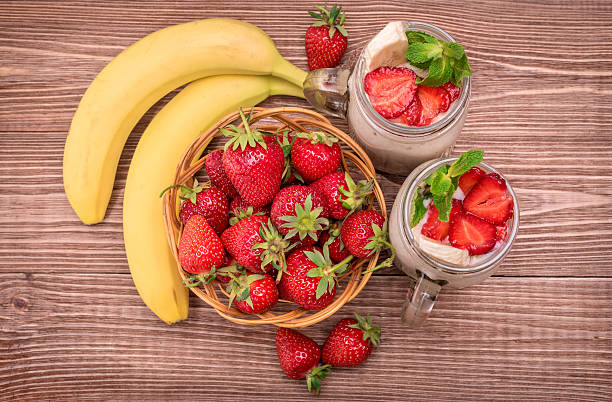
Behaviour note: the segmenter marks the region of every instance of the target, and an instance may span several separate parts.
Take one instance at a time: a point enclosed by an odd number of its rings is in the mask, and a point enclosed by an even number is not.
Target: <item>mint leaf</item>
[[[441,169],[438,169],[435,174],[431,186],[431,191],[434,195],[434,199],[436,195],[443,195],[447,193],[450,189],[452,185],[451,179],[449,175]]]
[[[423,79],[417,76],[416,83],[427,86],[438,87],[449,81],[453,78],[453,70],[452,66],[448,57],[439,57],[431,62],[429,66],[429,71],[427,76]]]
[[[419,186],[416,190],[415,194],[413,198],[413,204],[411,222],[411,227],[415,227],[421,220],[425,215],[427,211],[424,205],[424,199],[421,193],[421,187]]]
[[[434,204],[438,210],[438,219],[443,222],[448,222],[450,213],[452,206],[452,197],[456,189],[456,186],[451,186],[451,191],[445,194],[441,195],[434,195],[433,200]]]
[[[433,86],[438,87],[450,81],[461,88],[461,79],[472,74],[464,48],[460,44],[453,42],[445,42],[437,39],[423,32],[417,31],[406,31],[406,35],[409,43],[406,53],[406,58],[410,63],[419,68],[428,70],[428,75],[423,79],[417,78],[416,83],[428,86]]]
[[[412,63],[423,63],[439,57],[443,54],[443,49],[441,45],[436,43],[413,43],[408,46],[406,54],[406,58]]]
[[[410,31],[406,31],[406,34],[409,44],[416,43],[439,43],[438,39],[432,36],[420,31],[416,31],[408,30]]]
[[[479,164],[483,160],[484,151],[480,150],[470,150],[461,155],[457,161],[455,161],[448,171],[449,177],[455,177],[459,176],[463,174],[473,167]],[[433,189],[432,190],[433,194],[437,194]]]

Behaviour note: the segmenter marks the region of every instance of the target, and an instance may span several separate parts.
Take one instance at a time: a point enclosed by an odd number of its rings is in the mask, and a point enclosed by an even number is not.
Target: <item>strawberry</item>
[[[474,166],[465,173],[460,176],[458,184],[464,194],[467,195],[477,182],[486,174],[483,170],[476,166]]]
[[[291,160],[295,169],[304,180],[309,183],[319,179],[324,176],[337,170],[340,166],[342,158],[342,152],[338,143],[338,139],[330,134],[319,131],[306,133],[305,132],[297,133],[291,151]]]
[[[348,34],[343,25],[346,15],[344,12],[341,16],[341,8],[334,5],[331,10],[320,6],[315,6],[320,12],[309,11],[309,14],[318,21],[308,28],[305,35],[305,47],[308,64],[310,71],[322,68],[332,68],[338,65],[347,47],[347,40]]]
[[[496,230],[496,239],[500,241],[502,241],[506,240],[508,232],[508,227],[507,223],[502,225],[497,225],[495,226]]]
[[[449,231],[449,241],[452,247],[467,250],[470,255],[478,255],[487,253],[495,246],[496,240],[496,230],[495,226],[469,213],[461,212],[456,214],[451,220]]]
[[[284,297],[297,303],[303,308],[309,310],[320,310],[326,307],[333,301],[337,288],[336,271],[343,271],[352,257],[350,256],[339,264],[333,265],[329,256],[329,251],[326,246],[322,250],[315,246],[306,246],[292,252],[287,258],[287,274],[282,276],[279,285],[280,292]]]
[[[232,125],[220,130],[226,136],[231,137],[225,146],[225,150],[222,161],[224,169],[241,198],[254,207],[261,207],[270,203],[279,189],[284,165],[284,158],[283,151],[275,136],[264,137],[261,131],[249,127],[250,117],[248,119],[240,109],[240,115],[245,126],[241,129]]]
[[[321,351],[318,345],[310,338],[295,330],[281,327],[276,331],[276,345],[278,358],[283,371],[289,378],[298,380],[306,377],[308,390],[314,392],[318,395],[320,391],[320,380],[326,377],[330,369],[330,365],[318,366],[321,355]]]
[[[378,345],[381,333],[380,328],[372,326],[371,317],[364,318],[355,312],[355,318],[346,318],[339,321],[334,327],[324,344],[322,351],[322,359],[323,363],[339,367],[352,367],[360,365],[367,360],[374,347]]]
[[[184,227],[183,232],[178,244],[179,261],[183,269],[188,272],[196,274],[208,273],[213,267],[220,267],[223,262],[225,253],[222,242],[204,217],[200,215],[193,215],[187,222]]]
[[[508,190],[507,185],[504,179],[496,173],[489,173],[480,179],[465,198],[463,204],[465,210],[495,225],[503,223],[513,215],[513,199]]]
[[[369,97],[372,106],[380,115],[387,119],[397,118],[409,107],[417,93],[416,74],[410,69],[403,67],[392,67],[382,66],[370,72],[365,76],[364,83],[364,88]]]
[[[450,103],[454,102],[459,96],[461,91],[461,88],[455,85],[452,82],[448,81],[440,87],[444,89],[449,93],[449,97]]]
[[[424,126],[429,125],[437,115],[448,110],[450,103],[450,96],[447,91],[440,87],[431,87],[419,85],[416,94],[421,104],[422,108],[420,119],[416,124],[418,126]]]
[[[245,272],[244,268],[236,262],[235,258],[230,256],[226,255],[224,261],[219,269],[216,270],[216,274],[215,279],[222,283],[228,283],[233,279],[229,275],[230,273],[236,276],[240,275]]]
[[[237,192],[224,170],[222,161],[224,150],[217,150],[210,153],[205,160],[205,169],[209,177],[212,184],[217,187],[230,199],[236,197]]]
[[[438,210],[432,201],[429,205],[427,219],[421,229],[421,233],[425,236],[432,239],[442,241],[448,236],[450,222],[455,214],[460,212],[463,210],[462,205],[460,200],[454,199],[452,201],[452,208],[449,217],[449,222],[443,222],[438,219]]]
[[[422,106],[419,97],[415,96],[407,109],[398,117],[390,120],[392,122],[406,125],[411,126],[415,126],[420,120],[421,115],[422,111]]]
[[[225,230],[221,236],[221,239],[226,249],[236,260],[240,264],[252,273],[264,273],[270,270],[273,264],[281,268],[281,273],[285,264],[285,252],[291,249],[288,241],[283,239],[267,216],[261,215],[253,215],[242,220]]]
[[[228,285],[226,291],[230,294],[229,301],[230,307],[233,301],[239,310],[247,314],[260,314],[268,311],[278,302],[278,291],[274,280],[271,276],[264,274],[247,273],[246,275],[237,275],[230,274],[233,278]]]
[[[321,178],[309,186],[325,196],[330,216],[336,219],[343,219],[352,211],[360,209],[371,193],[375,182],[372,180],[367,181],[363,180],[355,184],[348,172],[333,172]]]
[[[319,243],[323,248],[326,244],[328,245],[330,257],[332,261],[338,263],[350,256],[350,252],[348,250],[344,245],[340,237],[340,231],[336,223],[327,231],[323,232],[319,238]]]
[[[364,273],[372,272],[381,268],[391,266],[395,257],[395,251],[388,238],[387,223],[385,217],[375,210],[362,210],[348,216],[342,225],[340,235],[342,241],[352,255],[358,258],[367,258],[382,250],[387,248],[391,250],[392,255],[374,268]]]
[[[270,214],[272,221],[278,229],[281,234],[285,235],[285,238],[312,244],[317,240],[321,230],[328,225],[328,220],[326,219],[329,215],[324,197],[317,191],[309,187],[300,185],[293,185],[282,189],[275,195]]]
[[[228,225],[228,200],[218,187],[200,186],[196,178],[192,188],[184,185],[175,185],[168,187],[162,191],[161,196],[168,190],[172,188],[180,188],[182,195],[178,195],[182,201],[179,212],[179,218],[184,225],[193,215],[200,215],[205,217],[208,222],[219,235]]]
[[[231,202],[229,206],[230,220],[229,222],[232,226],[240,220],[253,215],[268,215],[270,211],[270,206],[258,207],[254,207],[245,202],[238,194]]]

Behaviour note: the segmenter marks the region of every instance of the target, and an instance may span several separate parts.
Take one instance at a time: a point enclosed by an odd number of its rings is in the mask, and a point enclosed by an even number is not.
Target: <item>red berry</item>
[[[317,190],[325,197],[326,203],[331,217],[337,219],[344,219],[350,211],[360,209],[371,193],[373,188],[373,180],[361,180],[356,184],[347,172],[333,172],[321,178],[310,185],[310,188]]]
[[[331,10],[326,7],[318,9],[316,12],[310,12],[310,15],[318,20],[316,24],[323,24],[319,26],[310,26],[307,30],[305,36],[305,47],[308,64],[310,71],[322,68],[332,68],[338,65],[347,47],[347,33],[343,26],[345,15],[341,12],[341,8],[334,5]]]
[[[372,326],[370,318],[365,319],[357,314],[355,314],[356,319],[352,318],[341,319],[335,326],[328,337],[322,349],[322,359],[323,363],[339,367],[352,367],[357,366],[366,361],[374,347],[377,346],[380,336],[380,328]]]
[[[450,103],[450,96],[447,91],[440,87],[431,87],[419,85],[416,93],[418,97],[422,107],[420,118],[416,126],[424,126],[429,125],[438,114],[446,112],[448,110]]]
[[[234,198],[237,194],[237,192],[226,174],[222,164],[223,150],[217,150],[210,153],[205,160],[205,169],[210,179],[211,183],[217,187],[230,199]]]
[[[377,250],[382,249],[385,244],[380,241],[386,241],[386,232],[381,239],[376,236],[372,225],[375,225],[382,230],[385,222],[385,216],[374,210],[362,210],[350,215],[344,222],[341,229],[341,237],[342,241],[352,255],[358,258],[367,258],[374,254]],[[376,241],[376,247],[366,250],[365,246],[372,241]]]
[[[345,247],[341,240],[340,236],[333,237],[332,241],[328,243],[330,236],[329,231],[324,231],[321,235],[319,239],[319,243],[322,248],[327,242],[328,244],[329,254],[332,261],[338,263],[342,261],[351,255],[347,247]]]
[[[193,215],[186,223],[178,245],[179,261],[184,270],[191,273],[198,274],[209,272],[214,267],[220,267],[224,260],[225,252],[222,242],[203,216],[199,215]]]
[[[483,170],[476,166],[474,166],[460,177],[458,184],[464,194],[467,195],[477,182],[486,174]]]
[[[501,241],[505,241],[507,239],[508,231],[508,227],[507,223],[502,225],[496,225],[496,236],[497,240]]]
[[[321,230],[328,224],[327,218],[329,214],[326,202],[323,196],[317,191],[307,186],[299,185],[294,185],[281,189],[276,195],[272,204],[270,215],[273,222],[280,233],[296,241],[298,240],[303,241],[308,238],[310,238],[309,242],[315,243]]]
[[[481,178],[466,196],[463,203],[464,209],[469,212],[495,225],[503,223],[513,215],[513,199],[508,190],[505,180],[495,173],[489,173]]]
[[[365,76],[364,83],[364,88],[374,109],[382,116],[388,119],[392,119],[400,116],[410,105],[417,92],[416,75],[412,70],[402,67],[392,67],[382,66],[370,72]]]
[[[195,191],[196,203],[194,204],[190,199],[184,199],[180,207],[179,216],[184,225],[189,218],[195,214],[204,216],[208,222],[213,228],[217,234],[221,234],[228,224],[228,216],[229,212],[228,201],[226,197],[221,190],[216,187],[204,188],[200,186],[195,181],[195,187],[190,191]]]
[[[449,229],[449,242],[453,247],[467,250],[470,255],[478,255],[487,253],[495,246],[496,240],[496,230],[495,226],[471,214],[464,212],[460,212],[453,217]]]
[[[321,351],[318,345],[310,338],[295,330],[287,328],[279,328],[276,333],[276,345],[279,362],[283,371],[289,378],[298,380],[307,377],[308,389],[314,391],[318,394],[320,386],[319,380],[325,377],[329,370],[329,366],[317,367],[321,356]]]
[[[421,232],[423,235],[429,238],[440,241],[445,239],[448,235],[450,223],[454,215],[462,211],[463,210],[462,205],[460,200],[454,199],[452,201],[452,208],[450,213],[448,222],[443,222],[438,219],[438,211],[433,202],[429,203],[427,219],[422,227]]]
[[[239,310],[247,314],[261,314],[271,309],[278,302],[278,292],[275,281],[270,275],[249,273],[246,275],[241,275],[232,281],[228,287],[228,289],[233,287],[231,295],[236,297],[234,303]],[[245,292],[248,288],[248,294]]]
[[[448,82],[440,86],[444,89],[449,93],[449,97],[451,103],[455,101],[459,96],[461,91],[461,88],[457,86],[450,82]]]
[[[389,120],[393,122],[410,126],[416,126],[420,120],[422,111],[422,106],[419,97],[415,96],[407,109],[398,117],[394,119]]]
[[[305,182],[309,183],[315,181],[328,174],[335,171],[340,167],[342,155],[340,147],[336,138],[320,131],[311,133],[300,133],[293,143],[291,151],[291,160],[295,169]]]

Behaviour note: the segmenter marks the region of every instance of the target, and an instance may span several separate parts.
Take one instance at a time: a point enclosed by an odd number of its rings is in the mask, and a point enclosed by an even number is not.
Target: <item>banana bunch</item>
[[[183,285],[167,242],[161,211],[160,191],[172,182],[175,169],[184,150],[198,135],[224,116],[241,107],[253,106],[272,95],[279,94],[303,97],[302,86],[306,73],[293,65],[280,55],[271,39],[259,28],[242,21],[219,18],[191,22],[166,28],[149,35],[127,48],[107,65],[93,81],[83,97],[75,113],[65,145],[63,165],[64,186],[70,204],[84,224],[93,224],[102,221],[109,201],[119,158],[128,135],[145,112],[168,92],[186,83],[192,82],[175,96],[155,117],[142,135],[131,162],[125,189],[123,218],[125,247],[132,277],[141,297],[148,307],[168,324],[187,318],[188,308],[188,291]]]

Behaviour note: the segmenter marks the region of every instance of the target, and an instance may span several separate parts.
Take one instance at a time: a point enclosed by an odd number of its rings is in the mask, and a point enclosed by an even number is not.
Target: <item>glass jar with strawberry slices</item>
[[[352,72],[336,69],[320,69],[311,72],[304,83],[304,95],[317,110],[348,119],[350,133],[368,153],[376,168],[389,173],[407,175],[417,166],[427,160],[449,155],[464,124],[470,99],[470,70],[464,50],[447,32],[428,23],[392,21],[370,41],[363,50]]]
[[[481,282],[494,273],[510,250],[517,234],[519,223],[519,209],[515,192],[502,174],[491,166],[482,162],[483,151],[468,151],[459,158],[443,158],[425,162],[412,171],[398,192],[390,216],[389,229],[390,239],[396,251],[398,265],[408,275],[414,279],[402,312],[402,320],[412,327],[419,327],[427,317],[432,308],[438,293],[442,287],[462,288]]]

